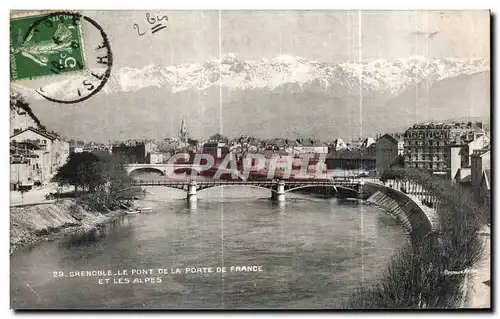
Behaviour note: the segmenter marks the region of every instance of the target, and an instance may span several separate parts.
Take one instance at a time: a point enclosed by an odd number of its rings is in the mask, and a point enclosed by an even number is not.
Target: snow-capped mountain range
[[[182,119],[186,118],[189,131],[195,138],[203,138],[218,133],[233,137],[243,133],[259,137],[282,137],[293,138],[297,133],[326,140],[337,138],[348,139],[361,136],[369,136],[412,125],[416,122],[454,118],[489,117],[491,104],[489,61],[485,59],[425,59],[418,56],[391,61],[381,60],[358,63],[331,63],[314,61],[299,57],[284,55],[257,61],[247,61],[230,54],[219,59],[200,64],[185,64],[173,66],[152,65],[141,68],[113,68],[110,79],[99,93],[80,103],[63,105],[46,100],[31,88],[15,83],[11,84],[12,89],[24,95],[36,115],[45,126],[65,136],[98,141],[119,140],[144,136],[176,136]],[[78,98],[76,89],[81,87],[82,77],[90,81],[97,81],[87,70],[88,75],[74,76],[58,82],[48,82],[43,88],[44,94],[57,98],[70,100]]]
[[[313,85],[324,89],[339,88],[353,93],[360,92],[372,93],[377,92],[393,96],[424,80],[431,84],[447,78],[465,74],[473,74],[489,70],[489,61],[483,58],[465,59],[439,58],[428,60],[422,57],[413,57],[391,61],[381,59],[368,62],[352,63],[339,63],[319,62],[296,56],[280,55],[270,59],[262,59],[258,61],[249,61],[241,59],[233,54],[227,54],[221,58],[201,64],[184,64],[173,66],[148,65],[142,68],[133,68],[125,67],[118,69],[114,68],[110,79],[102,91],[106,93],[133,92],[143,89],[156,87],[168,89],[172,94],[193,90],[202,91],[219,85],[231,91],[240,91],[257,89],[271,91],[288,84],[298,85],[301,89],[305,85]],[[50,96],[60,98],[71,98],[83,78],[88,78],[91,72],[102,71],[99,69],[93,69],[67,80],[50,84],[43,87],[44,92]],[[14,83],[10,87],[29,98],[42,99],[33,89]]]

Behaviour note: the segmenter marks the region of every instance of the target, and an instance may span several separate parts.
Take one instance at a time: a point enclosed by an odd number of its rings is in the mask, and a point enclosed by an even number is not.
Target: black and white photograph
[[[10,309],[17,310],[385,310],[464,309],[491,310],[491,73],[491,12],[487,10],[161,10],[11,10],[9,29],[10,111],[9,150]]]

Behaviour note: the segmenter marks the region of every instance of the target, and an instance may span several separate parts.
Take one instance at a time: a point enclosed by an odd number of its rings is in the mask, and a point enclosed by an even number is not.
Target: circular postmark
[[[99,44],[91,44],[96,54],[95,63],[103,68],[87,69],[87,74],[81,75],[64,84],[64,89],[55,88],[45,89],[49,86],[39,88],[35,91],[47,100],[58,103],[71,104],[85,101],[102,90],[110,78],[113,61],[113,56],[108,37],[101,26],[91,18],[76,12],[67,12],[61,11],[51,13],[36,20],[30,25],[25,35],[23,44],[29,41],[35,45],[43,41],[37,41],[36,37],[44,38],[45,43],[49,42],[46,46],[40,45],[42,50],[47,53],[43,62],[53,75],[63,75],[71,71],[85,70],[86,64],[82,32],[83,20],[87,23],[100,40]],[[50,41],[45,39],[51,36]],[[40,49],[31,51],[40,52]]]

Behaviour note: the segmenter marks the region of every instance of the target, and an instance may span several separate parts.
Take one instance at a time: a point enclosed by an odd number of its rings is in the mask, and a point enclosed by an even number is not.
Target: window
[[[46,140],[42,140],[41,143],[42,145],[46,145],[47,143],[47,141]]]

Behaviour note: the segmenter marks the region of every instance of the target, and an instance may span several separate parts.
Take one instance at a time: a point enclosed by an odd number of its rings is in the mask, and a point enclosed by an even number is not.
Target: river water
[[[320,198],[303,194],[288,193],[284,206],[270,200],[270,192],[266,190],[236,187],[210,189],[199,192],[197,205],[187,205],[184,191],[158,187],[149,189],[148,201],[141,204],[153,207],[150,212],[137,215],[129,215],[101,230],[82,236],[70,236],[57,241],[42,243],[15,253],[11,258],[11,306],[16,309],[39,308],[148,308],[163,309],[230,308],[291,309],[338,308],[356,286],[379,280],[394,253],[409,240],[399,223],[378,209],[352,201]],[[97,277],[72,277],[75,271],[88,271],[93,270],[110,271],[112,275]],[[250,266],[255,272],[231,271],[232,267]],[[187,273],[185,268],[198,268],[205,272],[211,267],[213,272]],[[226,267],[226,272],[217,272],[217,267]],[[158,269],[165,269],[168,274],[159,274]]]

